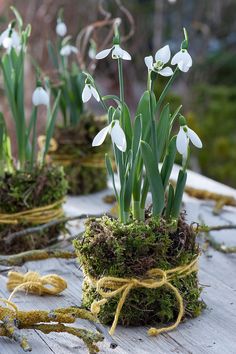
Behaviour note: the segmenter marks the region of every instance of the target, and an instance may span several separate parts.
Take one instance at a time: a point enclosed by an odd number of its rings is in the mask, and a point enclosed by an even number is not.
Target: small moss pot
[[[14,174],[6,174],[2,177],[0,177],[0,213],[8,215],[26,211],[53,204],[61,200],[66,196],[67,190],[67,182],[64,175],[63,169],[55,166],[46,166],[43,168],[35,168],[31,174],[16,170]],[[0,223],[0,254],[11,254],[29,250],[43,248],[56,241],[60,233],[64,230],[64,226],[61,225],[53,226],[42,232],[18,237],[9,242],[9,235],[22,230],[33,226],[37,226],[37,222],[33,224],[25,221],[14,224],[4,223]]]
[[[106,121],[105,117],[96,117],[91,114],[85,114],[81,119],[77,126],[67,128],[61,127],[57,127],[54,135],[57,145],[56,150],[49,153],[54,164],[63,165],[69,185],[69,194],[74,195],[82,195],[101,191],[107,187],[107,175],[104,160],[104,153],[109,149],[109,145],[106,143],[96,149],[92,147],[92,141],[96,134],[106,125]]]
[[[158,221],[148,216],[145,222],[133,222],[127,225],[123,225],[116,219],[112,219],[105,216],[99,219],[88,219],[83,239],[74,241],[74,245],[79,261],[83,268],[85,276],[89,275],[94,278],[99,279],[106,276],[129,278],[142,278],[151,268],[159,268],[166,270],[190,263],[199,255],[199,249],[195,239],[195,234],[192,228],[186,224],[183,218],[179,219],[177,231],[173,232],[164,220]],[[138,288],[132,289],[125,301],[119,317],[119,323],[126,326],[130,325],[165,324],[176,320],[179,310],[178,302],[173,292],[163,285],[162,287],[156,289]],[[199,299],[201,291],[198,282],[197,272],[196,271],[184,277],[173,279],[172,283],[179,291],[183,299],[185,318],[198,316],[206,305]],[[98,316],[101,322],[105,324],[111,324],[113,319],[120,296],[119,295],[110,299],[106,304],[102,306]],[[94,300],[101,300],[100,296],[86,276],[83,285],[83,306],[89,309]]]

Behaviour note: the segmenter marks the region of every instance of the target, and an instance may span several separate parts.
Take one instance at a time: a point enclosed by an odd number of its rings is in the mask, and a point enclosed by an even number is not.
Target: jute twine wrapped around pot
[[[58,164],[64,167],[77,164],[78,165],[97,168],[101,168],[104,169],[104,154],[102,153],[89,154],[86,156],[81,156],[81,157],[75,154],[62,154],[57,152],[59,144],[58,143],[53,137],[50,141],[49,154],[46,159],[50,160],[51,159],[54,163]],[[39,136],[38,139],[38,143],[40,151],[43,151],[45,145],[46,137],[44,136]]]
[[[167,270],[166,271],[159,268],[155,268],[151,269],[146,273],[146,277],[138,278],[123,278],[106,276],[99,279],[95,279],[88,274],[87,273],[86,278],[102,298],[100,301],[94,301],[91,306],[91,312],[97,315],[100,311],[101,306],[105,304],[110,299],[117,295],[121,295],[117,306],[113,323],[110,330],[110,334],[113,335],[118,322],[120,313],[128,295],[131,290],[137,288],[157,289],[164,286],[172,290],[179,305],[179,312],[175,323],[169,326],[163,327],[158,329],[153,327],[148,330],[148,334],[152,336],[175,329],[179,324],[184,314],[184,310],[183,299],[178,289],[170,282],[174,279],[179,278],[177,279],[183,278],[192,273],[198,270],[198,256],[191,263]]]
[[[50,222],[51,221],[59,218],[63,216],[64,214],[63,210],[62,205],[64,201],[64,198],[49,205],[44,206],[35,208],[20,212],[14,213],[0,213],[0,224],[13,224],[13,225],[21,223],[28,223],[38,225]]]

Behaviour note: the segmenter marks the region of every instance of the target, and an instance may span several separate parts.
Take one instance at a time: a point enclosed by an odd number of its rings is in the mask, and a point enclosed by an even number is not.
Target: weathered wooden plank
[[[203,297],[209,308],[200,317],[181,324],[175,331],[152,338],[148,337],[146,333],[147,328],[142,327],[134,328],[126,328],[118,327],[115,338],[119,345],[118,349],[110,350],[108,342],[100,345],[101,353],[108,353],[121,354],[125,353],[142,354],[151,353],[170,354],[174,352],[184,354],[191,353],[195,354],[210,353],[236,353],[236,343],[235,339],[236,327],[236,279],[235,275],[236,265],[236,255],[221,254],[210,249],[208,253],[211,257],[202,256],[200,262],[200,283],[206,286],[203,292]],[[31,270],[38,271],[42,274],[56,273],[64,277],[68,283],[68,288],[58,297],[41,297],[19,293],[13,301],[22,309],[44,309],[48,310],[63,306],[80,305],[81,297],[81,285],[83,278],[83,274],[75,260],[66,260],[50,259],[46,261],[30,262],[19,269],[24,271]],[[78,339],[66,334],[52,334],[47,335],[34,331],[26,331],[33,346],[33,354],[46,354],[53,353],[58,354],[85,353],[85,347]],[[236,212],[235,208],[228,208],[219,216],[213,216],[209,202],[195,200],[185,195],[187,215],[189,221],[199,221],[199,216],[203,215],[204,221],[210,225],[216,225],[228,222],[235,222]],[[73,215],[82,213],[95,214],[109,211],[111,206],[102,202],[102,198],[107,194],[111,194],[113,190],[108,190],[89,196],[76,197],[70,197],[65,206],[66,214]],[[201,187],[218,192],[236,196],[236,191],[194,173],[190,173],[188,183],[196,187]],[[18,346],[9,339],[0,338],[0,354],[22,353]],[[231,244],[236,244],[236,230],[216,233],[215,237],[220,241],[225,240]],[[0,276],[0,295],[8,298],[9,294],[6,289],[6,273]],[[83,223],[73,222],[71,229],[74,235],[83,228]],[[93,325],[80,320],[77,325],[93,329]]]

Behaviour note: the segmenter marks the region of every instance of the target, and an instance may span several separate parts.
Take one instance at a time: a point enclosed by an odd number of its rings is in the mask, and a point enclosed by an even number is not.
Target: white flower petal
[[[37,87],[34,91],[32,97],[32,101],[35,106],[43,105],[48,106],[49,104],[49,96],[46,90],[45,90],[41,87]]]
[[[144,61],[148,69],[151,70],[153,69],[153,57],[152,56],[148,56],[144,58]]]
[[[76,53],[78,53],[78,49],[74,46],[70,46],[71,52]]]
[[[179,133],[177,135],[176,144],[177,150],[181,155],[185,155],[186,156],[188,148],[188,145],[189,143],[187,135],[183,128],[184,127],[180,127]]]
[[[188,72],[190,68],[190,67],[186,65],[183,61],[180,61],[178,64],[178,68],[183,72]]]
[[[118,121],[115,121],[115,123],[111,130],[111,138],[113,142],[117,147],[117,148],[123,152],[125,152],[127,147],[126,139],[125,134]]]
[[[188,50],[182,50],[175,54],[171,61],[172,66],[177,64],[180,70],[186,72],[187,72],[192,65],[192,59],[190,55],[187,51]]]
[[[92,95],[91,89],[90,89],[89,85],[86,84],[84,87],[82,94],[82,101],[85,103],[89,101]]]
[[[102,129],[94,138],[92,144],[93,148],[95,146],[100,146],[104,141],[110,129],[110,125],[108,125],[108,126]]]
[[[158,71],[158,72],[160,75],[168,77],[168,76],[172,76],[173,75],[173,71],[170,67],[166,67]]]
[[[11,37],[6,37],[5,39],[4,37],[2,44],[5,49],[9,49],[13,47],[13,41]]]
[[[9,36],[10,29],[8,28],[2,32],[0,36],[0,45],[4,44],[3,43],[3,40]]]
[[[122,49],[122,54],[121,58],[124,60],[131,60],[131,55],[126,51]]]
[[[112,58],[115,59],[122,58],[123,54],[123,49],[118,45],[114,45],[114,49],[112,51]]]
[[[71,50],[70,45],[66,45],[62,47],[60,51],[60,54],[63,56],[69,56],[71,54]]]
[[[65,23],[60,21],[59,20],[56,26],[56,33],[60,36],[62,37],[66,35],[67,31],[67,27]]]
[[[178,64],[179,62],[183,60],[183,53],[184,52],[180,51],[176,53],[173,57],[171,61],[171,64],[174,65]]]
[[[167,45],[163,47],[156,52],[155,57],[155,61],[160,61],[164,64],[168,62],[170,59],[171,54],[170,50],[169,45]]]
[[[107,57],[113,48],[114,47],[107,49],[103,50],[100,52],[96,54],[95,58],[99,60],[99,59],[103,59],[103,58]]]
[[[188,128],[187,129],[187,133],[190,140],[191,140],[192,144],[198,148],[202,148],[202,143],[199,137],[192,129]]]
[[[96,89],[92,86],[91,85],[90,89],[93,96],[99,103],[100,99],[100,98],[98,93]]]

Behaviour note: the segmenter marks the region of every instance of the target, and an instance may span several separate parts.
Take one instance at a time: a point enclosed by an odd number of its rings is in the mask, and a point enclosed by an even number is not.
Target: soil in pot
[[[14,174],[6,174],[0,178],[0,214],[10,215],[23,212],[37,208],[47,206],[62,201],[66,194],[67,190],[67,182],[64,175],[63,169],[55,166],[46,166],[42,168],[36,168],[31,174],[16,170]],[[65,229],[64,225],[53,226],[42,232],[18,237],[9,243],[9,235],[32,226],[37,226],[37,221],[29,222],[23,221],[19,221],[14,224],[0,222],[0,253],[5,254],[11,254],[33,249],[38,249],[46,247],[56,241],[58,237]]]
[[[172,232],[173,227],[167,225],[165,220],[157,220],[147,215],[145,222],[133,222],[126,225],[122,224],[116,219],[112,219],[105,216],[99,219],[89,219],[86,224],[86,228],[83,238],[74,242],[79,261],[83,268],[85,275],[82,304],[88,309],[93,302],[101,299],[90,279],[99,279],[106,276],[122,278],[142,278],[151,268],[159,268],[163,270],[171,269],[191,263],[199,254],[195,231],[185,222],[183,214],[179,220],[177,230]],[[160,324],[164,325],[175,320],[179,312],[179,306],[175,294],[168,287],[163,286],[157,289],[135,288],[130,291],[122,308],[119,318],[119,323],[123,325],[135,325]],[[184,309],[184,318],[198,316],[206,305],[200,298],[201,289],[198,282],[197,270],[182,278],[175,277],[171,282],[178,290],[183,299]],[[102,306],[98,315],[101,322],[105,324],[111,324],[120,298],[119,293]]]
[[[92,147],[92,141],[96,134],[107,124],[106,117],[96,117],[93,115],[87,113],[81,117],[80,123],[76,126],[66,128],[62,127],[57,127],[54,136],[56,145],[50,153],[50,156],[53,162],[60,165],[63,165],[69,184],[69,194],[74,195],[80,195],[92,193],[100,191],[106,188],[107,184],[107,175],[104,160],[104,154],[109,148],[109,141],[105,142],[102,146],[96,149]]]

